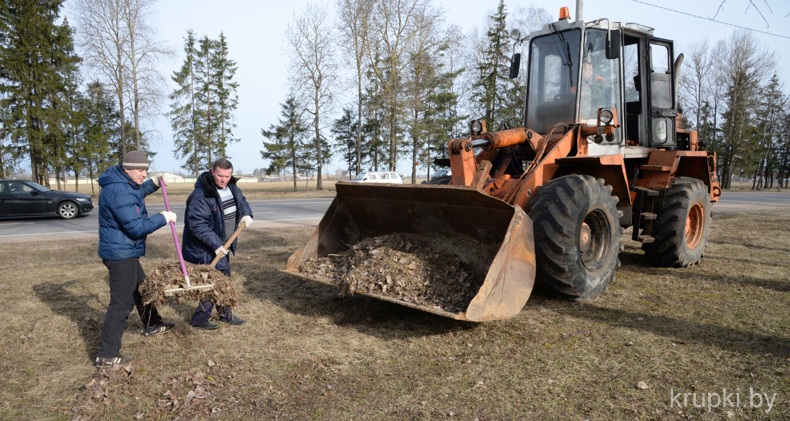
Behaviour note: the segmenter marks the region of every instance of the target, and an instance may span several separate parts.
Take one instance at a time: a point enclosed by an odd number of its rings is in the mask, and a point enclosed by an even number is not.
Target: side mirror
[[[509,73],[509,78],[514,79],[518,77],[520,68],[521,53],[514,53],[511,59]]]
[[[621,28],[616,30],[610,30],[607,35],[606,48],[606,59],[615,59],[620,58],[621,42],[622,36],[622,32]]]
[[[519,29],[513,28],[510,33],[510,37],[512,40],[517,42],[520,41],[521,37],[521,33],[520,33]]]

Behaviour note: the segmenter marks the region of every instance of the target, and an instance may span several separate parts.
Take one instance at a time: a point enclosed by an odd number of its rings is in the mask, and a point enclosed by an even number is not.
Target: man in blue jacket
[[[110,167],[97,178],[101,189],[98,202],[99,212],[99,241],[98,254],[109,271],[110,298],[94,365],[98,367],[106,367],[131,361],[131,357],[120,356],[121,340],[131,309],[136,307],[144,327],[144,335],[149,336],[166,332],[173,327],[173,323],[164,322],[153,305],[143,305],[139,285],[147,278],[138,259],[146,253],[146,236],[171,222],[176,223],[176,213],[164,211],[149,218],[144,199],[149,194],[159,189],[158,180],[146,180],[149,163],[145,153],[138,151],[130,151],[124,156],[122,164]]]
[[[215,268],[227,276],[231,275],[228,252],[236,252],[237,241],[233,242],[229,250],[225,249],[224,244],[242,222],[248,228],[252,223],[252,211],[245,197],[237,185],[237,179],[232,176],[233,166],[229,160],[222,158],[214,162],[210,171],[203,172],[197,179],[194,190],[187,199],[182,243],[184,260],[194,264],[208,264],[218,255],[224,256],[217,262]],[[212,300],[201,300],[190,322],[191,326],[206,330],[216,329],[220,326],[209,321],[214,305]],[[218,307],[219,321],[232,325],[241,325],[246,321],[233,315],[231,307]]]

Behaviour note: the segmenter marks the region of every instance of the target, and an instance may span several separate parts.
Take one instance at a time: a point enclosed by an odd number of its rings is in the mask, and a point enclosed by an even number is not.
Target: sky
[[[242,140],[228,147],[228,154],[235,167],[234,174],[250,174],[255,168],[264,168],[269,164],[261,159],[263,144],[262,129],[279,122],[281,106],[288,92],[289,54],[284,34],[290,21],[303,14],[310,0],[267,1],[251,0],[159,0],[151,21],[161,42],[175,53],[173,57],[160,63],[160,69],[167,83],[166,93],[176,88],[169,77],[182,65],[184,39],[191,28],[198,38],[205,36],[216,40],[224,32],[228,42],[230,58],[236,62],[239,104],[236,115],[234,136]],[[790,0],[594,0],[584,2],[582,15],[585,21],[605,17],[615,21],[639,23],[654,28],[654,36],[675,40],[675,54],[706,38],[710,45],[727,38],[739,27],[751,29],[757,43],[775,54],[781,70],[779,74],[787,92],[790,67]],[[495,12],[499,0],[431,0],[433,5],[444,8],[446,22],[458,25],[466,35],[474,28],[481,30],[487,26],[489,16]],[[173,157],[172,133],[168,120],[162,117],[152,124],[156,139],[151,142],[151,149],[158,153],[150,170],[180,172],[180,162]],[[569,6],[572,19],[576,18],[576,1],[546,0],[522,1],[506,0],[507,11],[513,12],[519,7],[542,7],[556,20],[561,6]],[[403,162],[395,169],[402,173],[411,173],[408,164]],[[343,164],[333,163],[323,173],[332,173]],[[70,10],[67,2],[63,13],[68,17]],[[167,104],[162,104],[162,112],[169,110]]]

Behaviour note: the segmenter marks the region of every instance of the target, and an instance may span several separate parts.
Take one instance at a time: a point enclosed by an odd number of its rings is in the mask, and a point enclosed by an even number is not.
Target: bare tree
[[[713,57],[707,40],[705,39],[691,46],[686,67],[690,70],[682,72],[679,88],[680,101],[689,105],[689,111],[693,119],[692,127],[699,128],[706,102],[709,102],[714,83],[713,72]]]
[[[724,59],[720,61],[721,70],[718,81],[725,91],[726,104],[722,114],[723,118],[722,129],[723,135],[721,152],[719,156],[722,173],[722,187],[728,189],[736,169],[743,170],[745,166],[739,161],[743,158],[754,119],[754,111],[756,110],[761,86],[767,83],[768,77],[773,74],[776,68],[776,60],[772,53],[757,46],[751,34],[745,31],[735,32],[723,45]]]
[[[332,89],[337,77],[336,72],[336,65],[333,59],[333,32],[326,5],[311,4],[306,7],[304,14],[298,17],[288,28],[285,35],[287,41],[292,48],[291,63],[293,70],[293,86],[301,89],[299,95],[303,97],[308,105],[307,111],[312,115],[313,121],[315,156],[317,175],[316,190],[322,190],[322,166],[329,161],[330,153],[321,132],[322,113],[330,107],[332,102]]]
[[[399,132],[398,122],[403,110],[402,101],[399,97],[404,69],[406,62],[405,57],[413,39],[418,33],[418,18],[426,7],[426,0],[375,0],[372,15],[373,40],[368,43],[368,50],[367,54],[371,69],[380,83],[386,101],[389,142],[389,169],[394,171],[398,160]]]
[[[128,35],[128,43],[126,50],[128,57],[128,69],[130,109],[132,113],[136,149],[141,149],[141,138],[142,132],[140,122],[142,114],[150,115],[159,110],[162,96],[163,77],[155,67],[159,59],[172,55],[174,53],[156,41],[156,32],[148,23],[148,14],[157,0],[125,0],[123,18]]]
[[[364,69],[365,63],[365,54],[368,48],[368,40],[370,29],[372,2],[365,0],[338,0],[337,5],[340,22],[339,26],[340,44],[345,54],[344,56],[354,69],[355,83],[357,90],[357,102],[356,155],[355,175],[360,173],[362,157],[362,138],[363,94],[365,75]]]
[[[97,74],[104,83],[110,85],[115,93],[120,113],[119,136],[121,140],[121,154],[125,153],[128,145],[132,143],[127,134],[127,110],[132,112],[135,148],[142,149],[144,143],[140,136],[142,132],[140,125],[141,116],[145,115],[145,108],[157,109],[161,93],[159,85],[163,79],[155,67],[157,59],[172,53],[154,42],[156,36],[155,31],[147,22],[148,14],[156,0],[75,0],[74,5],[78,30],[79,44],[84,52],[85,61]]]
[[[128,44],[129,36],[124,20],[124,4],[126,0],[75,0],[74,6],[77,13],[76,20],[78,29],[77,34],[79,44],[84,51],[84,59],[86,64],[94,69],[101,77],[105,83],[109,83],[115,93],[119,110],[119,136],[121,147],[121,156],[125,155],[127,146],[125,130],[126,123],[125,110],[125,69],[128,63],[124,48]]]
[[[404,123],[408,129],[410,139],[411,159],[411,180],[415,184],[417,167],[422,149],[428,146],[425,140],[430,132],[441,128],[436,127],[430,116],[433,112],[430,108],[431,97],[436,91],[441,81],[441,61],[436,59],[440,56],[440,51],[445,49],[446,44],[440,29],[443,19],[442,13],[427,7],[419,15],[415,16],[415,36],[411,38],[407,54],[403,88],[405,93],[404,108],[408,108],[409,116]]]

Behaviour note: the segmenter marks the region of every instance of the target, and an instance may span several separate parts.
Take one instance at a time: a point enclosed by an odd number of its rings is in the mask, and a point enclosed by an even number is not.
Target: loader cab
[[[620,33],[597,24],[560,22],[549,24],[539,35],[531,37],[529,56],[526,120],[529,127],[539,133],[547,133],[556,123],[582,124],[595,125],[599,108],[621,110],[622,87],[620,66]],[[618,128],[614,136],[604,142],[609,145],[616,146],[622,143],[623,136]]]
[[[530,35],[525,117],[526,125],[536,132],[546,134],[557,123],[580,124],[595,124],[598,108],[613,108],[621,126],[612,137],[596,144],[590,139],[589,155],[603,155],[622,152],[626,146],[632,147],[626,154],[647,154],[647,148],[676,149],[675,119],[677,111],[675,87],[676,69],[671,41],[652,37],[653,28],[631,23],[623,24],[601,19],[587,23],[562,20],[547,25],[541,30]]]

